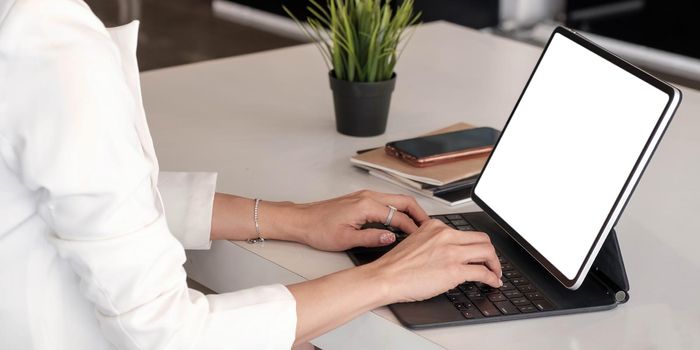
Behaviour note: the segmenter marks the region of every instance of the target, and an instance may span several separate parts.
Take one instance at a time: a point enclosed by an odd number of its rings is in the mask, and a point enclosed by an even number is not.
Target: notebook
[[[420,168],[414,167],[400,160],[386,154],[383,147],[381,147],[370,151],[353,156],[350,160],[352,164],[360,166],[364,168],[377,169],[383,172],[403,178],[435,186],[443,186],[447,184],[479,174],[485,163],[488,155],[481,155],[471,158],[443,164],[436,165],[424,168]],[[473,128],[472,125],[465,123],[458,123],[448,127],[433,131],[426,135],[431,135]]]

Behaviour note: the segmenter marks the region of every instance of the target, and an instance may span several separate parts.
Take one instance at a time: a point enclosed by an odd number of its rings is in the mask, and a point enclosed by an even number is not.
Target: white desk
[[[376,146],[391,140],[411,136],[461,121],[502,128],[540,53],[539,48],[444,23],[434,23],[418,30],[398,66],[398,80],[386,135],[372,138],[351,138],[336,133],[326,71],[317,49],[308,45],[148,72],[142,75],[143,94],[162,169],[219,171],[218,190],[245,196],[274,200],[310,201],[339,195],[364,188],[394,192],[402,190],[355,170],[347,161],[355,150]],[[421,348],[467,348],[489,349],[494,348],[599,349],[700,348],[700,257],[699,250],[700,186],[700,92],[684,88],[684,101],[647,170],[617,228],[631,285],[631,301],[613,311],[511,322],[413,331],[401,327],[386,307],[375,310],[313,342],[324,349]],[[215,241],[211,251],[189,252],[186,266],[191,277],[219,293],[272,282],[288,283],[315,278],[353,265],[343,253],[320,252],[294,243],[268,242],[264,246]],[[418,200],[431,213],[449,213],[448,208],[423,198]],[[478,208],[468,205],[450,211],[472,211]]]

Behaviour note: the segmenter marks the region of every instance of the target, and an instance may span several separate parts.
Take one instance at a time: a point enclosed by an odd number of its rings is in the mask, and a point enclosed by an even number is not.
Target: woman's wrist
[[[296,204],[292,202],[270,202],[264,200],[260,202],[258,210],[258,224],[260,228],[260,233],[263,238],[279,240],[292,241],[303,243],[306,241],[307,228],[309,227],[303,211],[304,206]]]
[[[358,281],[367,281],[372,287],[374,303],[371,306],[372,309],[397,302],[397,301],[392,290],[391,274],[386,271],[383,266],[379,264],[375,260],[375,262],[370,263],[356,267],[355,269],[359,275],[357,278]]]
[[[363,313],[391,303],[387,280],[377,269],[380,266],[371,263],[365,265],[340,271],[317,279],[287,286],[289,290],[295,298],[297,307],[297,343],[310,340],[354,318]]]
[[[255,200],[217,192],[214,199],[211,234],[211,240],[244,240],[262,237],[266,239],[272,239],[304,242],[305,231],[301,228],[308,227],[300,214],[301,206],[288,202],[272,202],[261,200],[258,205],[257,226],[256,229]]]

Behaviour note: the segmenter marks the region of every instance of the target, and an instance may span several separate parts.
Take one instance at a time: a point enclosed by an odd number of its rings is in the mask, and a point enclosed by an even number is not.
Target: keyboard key
[[[512,283],[508,282],[504,282],[502,286],[499,289],[502,291],[514,290],[515,288]]]
[[[445,217],[451,221],[458,220],[464,221],[460,214],[452,214],[450,215],[446,215]]]
[[[509,271],[514,269],[514,267],[510,264],[506,263],[501,265],[502,271]]]
[[[467,221],[465,222],[469,222],[469,216],[471,216],[467,213],[463,214],[459,214],[462,216],[462,220]],[[469,223],[470,225],[472,224],[470,223]]]
[[[487,296],[497,294],[501,294],[501,291],[498,289],[493,289],[486,291],[482,292],[483,294]]]
[[[467,297],[468,297],[472,300],[479,299],[483,299],[484,297],[484,296],[480,291],[477,291],[473,292],[467,293]]]
[[[520,313],[517,307],[512,304],[511,302],[507,301],[499,301],[501,302],[496,302],[494,303],[500,312],[504,315],[516,314]]]
[[[494,302],[506,301],[507,299],[504,295],[499,292],[500,293],[495,294],[491,294],[487,295],[488,299]]]
[[[503,291],[503,294],[508,298],[519,298],[523,296],[523,294],[519,291],[514,289],[512,290]]]
[[[461,231],[474,231],[474,228],[472,226],[464,225],[456,225],[457,229]]]
[[[480,310],[483,315],[487,317],[491,317],[500,315],[500,311],[489,301],[486,299],[480,299],[478,300],[474,300],[474,305]]]
[[[464,226],[468,225],[468,223],[460,217],[460,219],[455,219],[457,220],[450,219],[452,224],[454,224],[456,226]]]
[[[446,295],[461,295],[462,293],[459,289],[455,288],[456,289],[451,289],[446,292]]]
[[[517,286],[522,285],[528,284],[529,282],[527,279],[520,277],[516,278],[514,278],[510,279],[511,283]]]
[[[529,299],[531,300],[544,299],[544,296],[539,292],[536,291],[534,292],[525,293],[525,296]]]
[[[455,303],[454,306],[459,310],[464,310],[472,308],[474,308],[474,306],[470,303]]]
[[[551,303],[546,300],[542,299],[543,300],[537,300],[533,301],[533,302],[538,309],[542,311],[549,311],[554,309],[554,307]]]
[[[519,298],[514,298],[510,300],[513,304],[517,306],[521,306],[530,305],[530,301],[527,299],[523,297]]]
[[[499,261],[502,264],[500,265],[507,264],[508,262],[504,257],[500,256],[499,256],[498,255]]]
[[[449,221],[446,217],[442,216],[438,216],[434,217],[434,218],[439,220],[446,224],[450,222]]]
[[[521,276],[520,272],[513,270],[508,270],[510,271],[505,271],[503,272],[503,276],[507,277],[509,279],[522,277],[522,274]]]
[[[493,291],[497,289],[485,284],[482,284],[478,286],[482,293],[487,294]]]
[[[532,305],[524,305],[526,306],[521,306],[517,308],[523,313],[529,313],[538,311],[536,307]]]
[[[471,308],[466,310],[461,310],[462,315],[467,319],[474,319],[483,318],[483,316],[480,312],[480,311],[475,308]]]
[[[493,288],[488,285],[480,282],[474,282],[475,286],[480,290],[483,291],[492,289]]]
[[[466,214],[461,214],[462,218],[463,219],[468,222],[469,222],[469,215],[465,213]]]
[[[448,295],[447,298],[454,303],[469,303],[470,301],[465,295],[461,294],[459,295]]]
[[[498,288],[491,287],[491,286],[486,284],[478,283],[477,286],[481,291],[484,294],[490,294],[495,292],[497,293],[498,292]]]
[[[466,293],[478,291],[477,287],[472,283],[468,283],[466,284],[462,284],[458,286],[459,289],[466,294]]]
[[[535,292],[536,290],[533,286],[529,284],[524,284],[526,285],[520,285],[516,286],[518,290],[522,292],[522,293]]]

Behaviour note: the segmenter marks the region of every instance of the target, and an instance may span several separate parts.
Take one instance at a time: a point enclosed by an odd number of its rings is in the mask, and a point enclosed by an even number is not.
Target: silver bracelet
[[[256,238],[246,240],[249,244],[262,243],[265,241],[264,237],[261,235],[259,221],[259,205],[261,201],[261,199],[256,198],[255,200],[253,216],[255,229],[256,233],[258,237]]]

